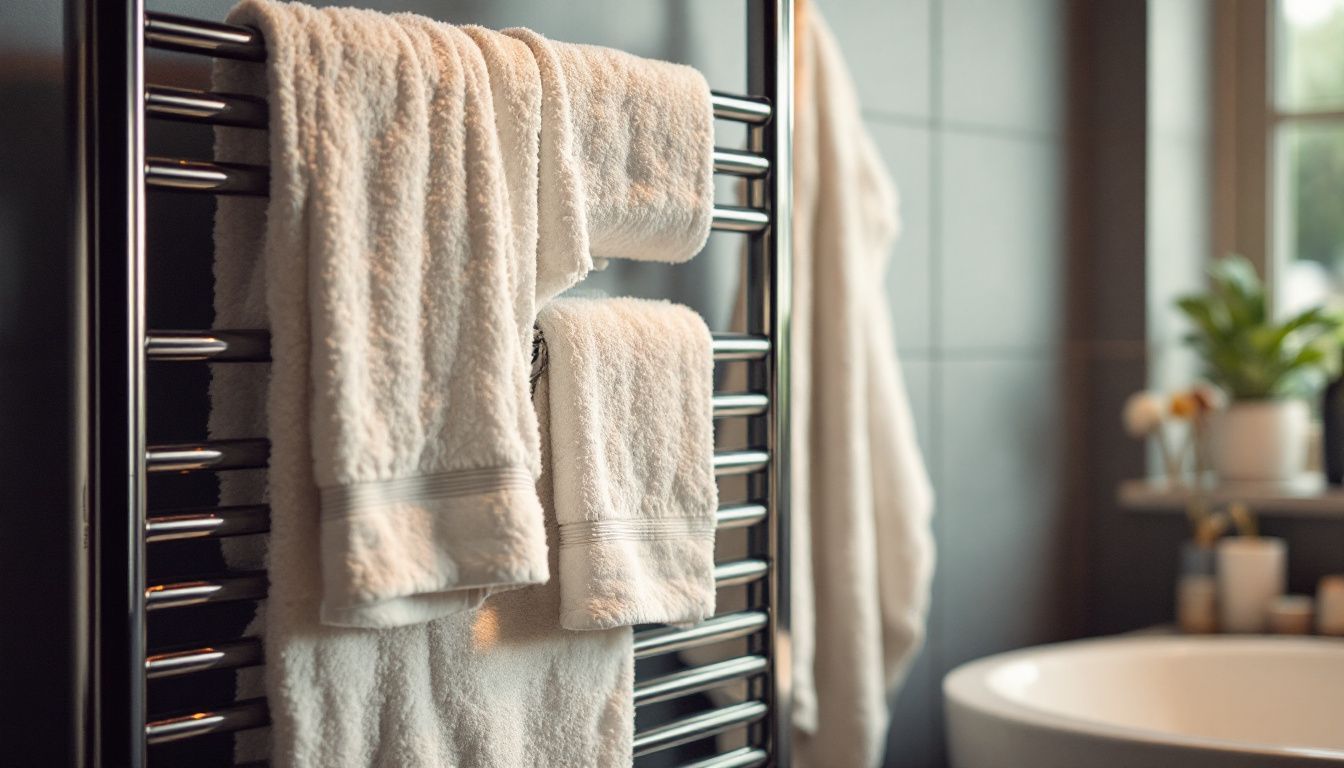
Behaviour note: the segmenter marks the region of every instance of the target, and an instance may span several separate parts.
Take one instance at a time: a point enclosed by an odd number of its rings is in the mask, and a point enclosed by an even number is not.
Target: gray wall
[[[1066,233],[1067,101],[1065,4],[1057,0],[820,0],[855,75],[870,130],[885,154],[901,190],[904,228],[888,279],[901,357],[923,445],[938,494],[935,527],[939,558],[928,642],[898,699],[886,763],[891,766],[935,766],[944,764],[940,684],[943,673],[964,661],[998,651],[1071,635],[1072,611],[1067,585],[1078,583],[1066,542],[1074,536],[1064,500],[1064,461],[1069,413],[1066,395]]]

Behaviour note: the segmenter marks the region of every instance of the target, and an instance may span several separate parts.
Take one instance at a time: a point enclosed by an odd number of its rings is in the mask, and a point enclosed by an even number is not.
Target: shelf
[[[1306,473],[1296,480],[1278,483],[1203,483],[1203,492],[1211,503],[1217,505],[1243,501],[1257,514],[1271,516],[1309,516],[1344,517],[1344,487],[1328,486],[1320,473]],[[1117,500],[1122,508],[1143,512],[1184,512],[1194,493],[1189,485],[1174,485],[1163,478],[1127,480],[1118,487]]]

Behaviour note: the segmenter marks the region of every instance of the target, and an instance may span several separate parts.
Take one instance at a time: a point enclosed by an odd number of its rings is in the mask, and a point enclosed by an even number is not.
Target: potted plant
[[[1264,287],[1251,264],[1237,255],[1218,260],[1210,270],[1211,288],[1208,293],[1181,297],[1176,304],[1195,326],[1186,340],[1204,360],[1207,377],[1227,393],[1232,403],[1214,416],[1209,435],[1212,464],[1222,479],[1234,481],[1284,481],[1296,477],[1305,466],[1310,410],[1305,397],[1321,387],[1338,365],[1340,318],[1318,306],[1276,323],[1269,315]]]

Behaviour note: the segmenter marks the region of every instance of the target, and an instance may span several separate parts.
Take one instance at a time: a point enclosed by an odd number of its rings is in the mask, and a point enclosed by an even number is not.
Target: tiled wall
[[[1069,557],[1062,551],[1070,528],[1062,490],[1067,413],[1065,388],[1065,186],[1066,141],[1065,9],[1062,0],[817,0],[843,47],[864,105],[866,119],[901,188],[904,228],[888,279],[901,359],[938,498],[935,525],[939,559],[927,644],[897,700],[887,766],[943,766],[941,676],[964,660],[1069,635],[1067,593]]]

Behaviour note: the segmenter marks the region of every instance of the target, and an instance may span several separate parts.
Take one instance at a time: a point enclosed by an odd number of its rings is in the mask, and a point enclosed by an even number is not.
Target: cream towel
[[[889,717],[887,701],[922,642],[934,557],[931,529],[932,492],[919,449],[898,364],[883,287],[890,245],[898,230],[895,190],[865,129],[853,86],[834,39],[813,4],[800,16],[795,134],[792,386],[792,624],[797,765],[819,768],[873,766],[881,762]]]
[[[713,120],[709,86],[699,71],[687,66],[643,59],[609,48],[553,42],[528,29],[511,29],[504,33],[526,43],[534,52],[544,88],[540,175],[544,231],[565,233],[560,242],[543,242],[538,261],[538,303],[579,281],[593,266],[593,261],[619,257],[646,261],[685,262],[701,250],[710,232],[713,209]]]
[[[695,623],[714,613],[713,557],[717,488],[713,471],[712,377],[713,365],[710,334],[699,315],[685,307],[661,300],[568,298],[552,301],[538,317],[545,344],[551,403],[550,425],[560,546],[561,624],[568,629],[594,629],[646,623]]]
[[[270,55],[266,69],[221,62],[216,83],[223,91],[267,94],[271,112],[270,148],[256,131],[220,129],[217,150],[220,159],[271,164],[271,200],[222,199],[217,215],[216,322],[225,327],[270,327],[273,361],[264,429],[272,441],[270,492],[274,522],[270,566],[273,602],[320,598],[324,623],[368,627],[406,625],[476,606],[490,590],[546,581],[546,546],[534,484],[539,471],[537,422],[528,400],[535,245],[514,229],[504,157],[516,147],[500,146],[487,74],[479,49],[459,30],[413,17],[245,0],[229,18],[262,29]],[[260,400],[230,392],[230,369],[216,379],[212,433],[225,437],[235,428],[260,431]],[[312,566],[314,541],[320,541],[320,583]]]

